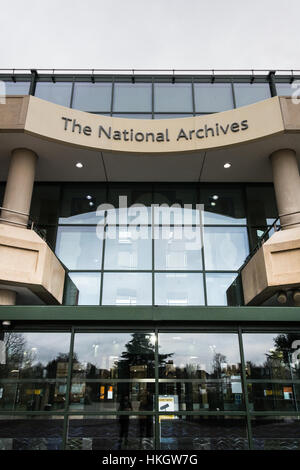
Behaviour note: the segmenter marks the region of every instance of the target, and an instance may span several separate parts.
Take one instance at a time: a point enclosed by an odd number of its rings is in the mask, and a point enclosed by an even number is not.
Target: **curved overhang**
[[[81,161],[85,164],[80,174],[80,180],[95,181],[200,181],[271,181],[271,170],[268,155],[279,148],[292,148],[300,154],[300,140],[297,135],[300,131],[300,107],[289,98],[275,97],[250,105],[219,113],[192,117],[159,120],[129,119],[92,114],[57,105],[32,96],[11,96],[6,98],[6,103],[0,105],[0,159],[1,163],[0,178],[5,180],[10,151],[17,147],[28,147],[40,156],[37,179],[42,181],[61,180],[70,181],[78,180],[78,171],[74,169],[75,161]],[[224,172],[223,164],[227,161],[234,163],[229,172]]]

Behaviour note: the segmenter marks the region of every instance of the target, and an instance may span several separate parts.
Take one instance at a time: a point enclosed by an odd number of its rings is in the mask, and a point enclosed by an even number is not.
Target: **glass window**
[[[65,408],[66,392],[66,379],[57,379],[60,381],[54,382],[43,382],[1,383],[0,381],[0,410],[31,411],[46,411],[61,410]]]
[[[0,378],[18,379],[37,378],[61,378],[67,376],[67,372],[69,356],[70,338],[70,333],[47,332],[43,333],[26,333],[4,332],[4,357],[1,358],[0,371]]]
[[[30,82],[16,82],[11,81],[7,82],[4,82],[5,92],[6,95],[25,95],[29,94]],[[0,89],[2,93],[2,88],[0,88]]]
[[[101,232],[99,238],[99,226],[97,231],[95,227],[61,227],[58,228],[56,248],[56,253],[60,260],[65,264],[68,269],[77,270],[92,270],[101,269],[102,257],[103,235],[101,240],[102,227],[100,227]]]
[[[0,415],[0,431],[1,449],[10,450],[61,450],[62,444],[62,440],[64,416],[45,416],[35,415],[19,416],[9,415],[11,416]]]
[[[237,107],[248,105],[271,97],[270,88],[269,83],[255,83],[251,84],[245,83],[234,83],[234,87],[236,106]]]
[[[119,416],[72,416],[69,420],[68,430],[67,449],[98,450],[120,450],[124,449],[129,450],[148,450],[154,448],[154,417],[148,416],[121,415]]]
[[[73,272],[68,274],[71,279],[75,284],[79,291],[78,305],[99,305],[100,297],[100,287],[101,273],[77,273]]]
[[[254,449],[259,450],[300,450],[300,416],[257,416],[253,418],[251,423]]]
[[[275,220],[278,216],[278,213],[276,203],[275,194],[273,186],[262,186],[264,185],[252,186],[246,186],[247,209],[248,217],[248,222],[250,225],[261,226],[271,225]]]
[[[191,83],[154,83],[154,112],[164,112],[166,113],[171,112],[193,112],[192,97],[192,88]]]
[[[63,190],[63,196],[61,205],[61,209],[59,221],[60,224],[103,224],[104,220],[103,216],[105,212],[99,209],[99,215],[97,215],[97,210],[98,206],[107,202],[106,195],[106,190],[104,186],[99,188],[99,184],[96,185],[92,183],[88,184],[77,184],[64,185]]]
[[[57,224],[60,199],[60,187],[56,185],[39,185],[35,184],[34,186],[31,205],[30,210],[31,216],[35,223],[42,224]]]
[[[155,269],[160,270],[202,270],[202,254],[201,250],[202,246],[202,240],[200,231],[200,227],[191,227],[185,226],[183,227],[157,227],[154,234],[155,242]]]
[[[122,112],[131,112],[129,111],[138,112],[152,112],[152,83],[114,83],[114,90],[113,111]]]
[[[75,83],[74,88],[73,100],[72,107],[77,109],[87,111],[102,112],[110,112],[111,108],[111,103],[112,83],[107,82],[95,83]]]
[[[248,385],[248,395],[250,406],[253,411],[298,411],[300,403],[300,384],[284,383],[252,383]]]
[[[299,92],[296,90],[300,88],[299,87],[298,83],[291,84],[289,83],[277,83],[276,85],[276,89],[277,95],[282,96],[292,96],[294,92],[295,93],[295,97],[298,98],[299,98]]]
[[[152,266],[152,244],[151,229],[147,227],[117,227],[109,226],[106,231],[105,254],[105,269],[115,269],[120,270],[124,269],[143,270],[151,270]]]
[[[240,381],[231,381],[229,377],[227,380],[216,382],[179,382],[173,383],[167,382],[159,383],[159,411],[196,411],[200,410],[215,411],[235,411],[244,410],[244,403],[243,399],[242,386]]]
[[[99,383],[103,379],[139,379],[154,378],[155,374],[155,335],[151,332],[135,332],[131,333],[123,332],[116,332],[112,333],[78,333],[75,335],[73,369],[73,377],[79,383],[81,379],[99,379]],[[123,387],[128,388],[128,382]]]
[[[112,117],[126,118],[131,119],[152,119],[152,114],[146,114],[142,113],[138,114],[130,113],[114,113],[113,112]]]
[[[228,288],[233,282],[237,275],[232,273],[206,273],[207,302],[208,305],[222,305],[227,306],[227,297],[226,292]]]
[[[105,273],[104,276],[102,305],[151,305],[152,301],[152,284],[151,273]]]
[[[243,193],[241,189],[232,187],[230,188],[225,188],[221,186],[209,186],[200,190],[200,202],[204,205],[203,222],[204,224],[219,225],[246,225],[246,216]]]
[[[119,411],[154,411],[154,402],[155,384],[144,382],[124,382],[118,383],[114,382],[110,383],[109,382],[81,381],[76,380],[72,382],[71,391],[71,402],[70,409],[74,411],[80,411],[78,410],[101,412],[106,411],[110,411],[114,412]]]
[[[199,450],[244,450],[248,448],[248,443],[245,418],[237,416],[169,416],[165,416],[160,422],[160,435],[161,449],[168,450],[188,449]]]
[[[223,111],[231,109],[234,107],[233,101],[232,88],[230,83],[194,83],[195,104],[195,108],[196,112],[210,113]]]
[[[190,378],[206,380],[207,379],[222,379],[226,382],[228,378],[240,380],[240,363],[241,363],[239,350],[238,335],[234,333],[177,333],[159,333],[159,354],[161,358],[160,370],[159,374],[161,378],[170,379],[179,379]]]
[[[53,103],[64,106],[69,107],[71,98],[72,82],[59,82],[55,83],[47,82],[38,82],[36,85],[35,96]]]
[[[199,209],[196,208],[197,198],[197,186],[191,184],[187,185],[159,184],[154,187],[154,197],[155,211],[154,209],[155,216],[154,220],[155,224],[160,224],[168,226],[172,224],[186,225],[199,224],[200,222],[200,216]]]
[[[245,260],[249,252],[248,238],[246,227],[204,227],[204,242],[205,268],[208,270],[238,270]]]
[[[243,334],[243,340],[245,356],[245,361],[247,369],[247,374],[249,378],[258,379],[266,378],[273,379],[300,379],[299,347],[300,343],[300,333],[294,333],[249,333]]]
[[[179,305],[177,306],[192,305],[204,305],[203,275],[200,273],[155,273],[155,305],[168,305],[172,306]]]
[[[181,114],[177,113],[170,114],[164,113],[160,113],[162,114],[156,114],[154,115],[154,119],[168,119],[181,118],[192,117],[193,115],[194,114],[179,113]]]
[[[112,205],[112,209],[108,210],[107,223],[111,225],[120,224],[124,225],[131,224],[134,226],[141,224],[152,224],[151,214],[152,194],[152,185],[145,183],[143,185],[137,184],[109,184],[108,203]]]

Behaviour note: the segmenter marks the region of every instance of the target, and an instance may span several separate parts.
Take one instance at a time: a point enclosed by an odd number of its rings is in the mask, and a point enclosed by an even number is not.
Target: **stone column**
[[[32,151],[27,149],[20,148],[13,150],[9,170],[5,191],[4,200],[2,206],[7,209],[21,213],[23,214],[19,214],[2,210],[1,214],[1,218],[5,219],[4,223],[16,224],[20,224],[19,227],[26,227],[28,221],[35,175],[35,171],[37,159],[37,155]]]
[[[299,170],[295,151],[290,149],[281,149],[271,154],[270,158],[272,166],[274,187],[275,191],[278,211],[280,217],[280,221],[283,230],[300,226],[300,183]],[[298,215],[294,213],[299,211]],[[291,215],[284,215],[286,214],[293,214]]]
[[[16,292],[6,289],[0,289],[0,305],[15,305],[16,301]]]
[[[27,149],[19,148],[13,150],[11,158],[8,176],[6,185],[4,198],[2,206],[16,212],[9,212],[3,209],[1,212],[2,223],[16,226],[16,227],[26,228],[28,222],[35,174],[37,155],[32,151]],[[0,305],[15,305],[16,301],[16,292],[6,289],[0,289]]]

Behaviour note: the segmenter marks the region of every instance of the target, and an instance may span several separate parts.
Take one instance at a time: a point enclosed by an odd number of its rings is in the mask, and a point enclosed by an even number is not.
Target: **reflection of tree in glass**
[[[154,377],[155,363],[155,344],[151,341],[153,337],[151,334],[139,333],[133,333],[132,338],[125,346],[126,350],[122,352],[121,359],[116,364],[118,368],[118,374],[119,378],[125,378],[134,377],[139,378]],[[167,358],[174,354],[158,354],[158,362],[160,366],[165,364]]]
[[[0,377],[7,377],[13,371],[19,371],[22,367],[23,362],[24,358],[24,354],[26,350],[26,341],[25,336],[19,333],[8,332],[4,334],[4,341],[5,355],[3,363],[0,367]]]

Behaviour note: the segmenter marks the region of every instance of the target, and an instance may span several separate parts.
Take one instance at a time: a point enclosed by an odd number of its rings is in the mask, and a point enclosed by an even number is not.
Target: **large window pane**
[[[144,450],[154,448],[154,418],[145,416],[124,415],[122,416],[74,416],[69,418],[67,449],[73,450],[77,449],[84,450]]]
[[[248,384],[248,396],[251,409],[255,411],[298,411],[300,403],[300,384],[284,383],[262,383],[254,383]]]
[[[215,417],[209,416],[175,416],[168,419],[166,417],[160,421],[160,435],[161,449],[165,450],[170,449],[176,450],[181,449],[206,450],[244,450],[248,448],[248,444],[245,418],[236,416],[235,417],[223,416]]]
[[[159,353],[163,359],[160,366],[160,377],[171,379],[177,378],[218,379],[227,379],[229,376],[233,379],[240,379],[240,357],[238,339],[238,335],[233,333],[161,333],[159,336]]]
[[[151,305],[152,301],[152,278],[151,273],[104,273],[103,295],[102,304],[105,305]]]
[[[204,305],[203,275],[200,273],[155,273],[155,305],[168,305],[172,306],[197,305]]]
[[[137,184],[111,184],[109,187],[108,198],[108,202],[113,208],[108,210],[107,221],[108,225],[123,224],[121,225],[131,224],[134,226],[141,224],[151,224],[152,222],[151,210],[152,198],[152,188],[151,184],[144,183],[143,185]]]
[[[113,111],[122,112],[152,112],[152,83],[114,83],[114,92]]]
[[[111,227],[111,226],[106,229],[105,256],[105,269],[115,269],[120,270],[124,269],[141,270],[151,270],[152,264],[152,244],[151,229],[147,227]]]
[[[191,83],[154,83],[154,112],[193,112],[192,99],[192,88]]]
[[[24,382],[20,383],[16,382],[12,383],[4,383],[0,381],[0,407],[1,411],[7,410],[24,411],[51,411],[64,409],[66,398],[66,379],[61,379],[56,382],[42,381],[44,382]]]
[[[0,378],[20,379],[35,378],[61,378],[67,375],[68,362],[69,358],[70,337],[70,333],[52,333],[48,332],[42,333],[26,333],[4,332],[4,342],[1,356],[0,371]]]
[[[97,231],[95,227],[71,227],[59,227],[58,230],[56,248],[56,253],[60,260],[65,264],[68,269],[77,270],[100,270],[101,268],[102,257],[103,235],[101,240],[102,227],[100,227],[101,232],[99,237],[99,226]]]
[[[216,382],[195,382],[159,383],[159,410],[172,412],[181,410],[188,411],[208,410],[213,411],[233,411],[244,410],[244,406],[241,381],[231,382],[227,377],[227,380]]]
[[[249,250],[247,231],[247,229],[243,227],[204,227],[204,242],[205,264],[205,268],[208,270],[238,270],[245,260],[248,254]]]
[[[200,227],[185,227],[159,227],[155,228],[155,269],[160,270],[202,270],[202,254],[201,250],[202,246],[202,240],[200,231]]]
[[[245,361],[247,368],[247,374],[249,378],[260,379],[264,378],[275,379],[300,379],[299,347],[300,343],[300,333],[283,333],[251,333],[243,334],[243,340],[245,356]]]
[[[295,93],[295,97],[298,98],[299,98],[299,92],[296,90],[300,88],[299,87],[297,84],[293,84],[295,85],[288,83],[277,83],[276,86],[277,95],[282,96],[292,96],[293,93]]]
[[[6,450],[61,450],[64,418],[63,416],[29,416],[6,416],[0,415],[0,435],[1,449]]]
[[[112,84],[107,82],[101,83],[75,83],[74,88],[73,102],[72,107],[78,109],[86,111],[102,112],[110,112],[111,108],[111,98]]]
[[[246,225],[246,216],[243,193],[241,189],[232,187],[228,188],[221,186],[209,186],[200,190],[200,202],[204,205],[203,224],[220,225]]]
[[[154,333],[141,332],[127,333],[113,332],[115,333],[79,333],[75,335],[74,355],[73,366],[73,376],[78,383],[80,379],[139,379],[154,378],[155,372],[155,338]]]
[[[60,197],[60,185],[39,185],[35,184],[34,186],[30,211],[31,216],[35,224],[43,224],[41,225],[56,224],[57,222],[59,209]]]
[[[75,284],[79,291],[78,305],[99,305],[100,297],[100,287],[101,273],[77,273],[73,272],[68,274],[71,279]]]
[[[208,305],[227,305],[227,299],[226,292],[228,288],[236,278],[237,274],[229,273],[206,273],[207,302]]]
[[[195,103],[195,108],[196,112],[210,113],[223,111],[231,109],[234,107],[233,102],[232,88],[230,83],[194,83]]]
[[[278,212],[276,204],[275,194],[273,186],[253,185],[246,187],[248,222],[250,225],[261,226],[271,225],[275,220],[278,216]]]
[[[300,416],[271,416],[267,417],[263,416],[256,416],[251,422],[254,447],[254,449],[259,450],[300,450]]]
[[[104,211],[99,209],[99,212],[97,216],[97,207],[107,202],[106,195],[106,190],[104,186],[99,187],[99,184],[96,185],[92,183],[88,184],[74,184],[64,185],[63,190],[63,196],[60,211],[59,223],[64,224],[104,224]]]
[[[4,82],[5,84],[5,90],[4,90],[6,95],[27,95],[29,92],[30,82],[16,82],[10,81],[12,82]]]
[[[154,210],[154,220],[155,224],[169,225],[174,224],[184,225],[199,224],[200,222],[200,211],[196,208],[197,200],[197,186],[192,184],[187,185],[177,184],[157,184],[154,189],[154,205],[156,206]]]
[[[68,82],[60,82],[56,83],[46,82],[38,82],[36,86],[35,95],[40,98],[63,106],[69,107],[71,98],[72,83]]]
[[[245,83],[235,83],[234,88],[236,104],[237,107],[248,105],[271,97],[270,87],[268,83],[255,83],[251,84]]]
[[[100,412],[107,411],[132,411],[154,411],[154,401],[155,383],[137,382],[126,383],[128,382],[117,383],[82,381],[77,380],[72,382],[71,391],[71,403],[70,407],[74,412],[79,410]]]

